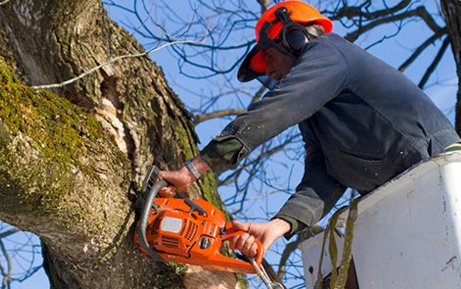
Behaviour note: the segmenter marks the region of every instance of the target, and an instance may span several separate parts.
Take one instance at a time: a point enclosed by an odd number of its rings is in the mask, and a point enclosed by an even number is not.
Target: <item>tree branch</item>
[[[216,111],[214,112],[205,114],[197,115],[194,116],[195,120],[193,123],[196,125],[204,121],[225,116],[238,115],[243,113],[247,111],[243,109],[229,109],[227,110]]]
[[[279,264],[279,270],[277,275],[279,279],[283,279],[284,276],[286,272],[286,264],[291,254],[294,250],[298,248],[299,244],[325,230],[326,229],[322,227],[317,225],[313,225],[299,234],[297,240],[288,244],[287,245],[282,254],[281,257]]]
[[[3,275],[2,288],[3,289],[5,289],[8,285],[9,287],[9,278],[11,277],[12,271],[12,265],[11,260],[8,253],[2,240],[0,238],[0,248],[2,252],[5,257],[7,263],[8,271],[6,272],[5,273],[2,267],[1,269]]]
[[[254,103],[260,99],[263,95],[266,90],[267,89],[265,85],[261,85],[261,86],[255,94],[253,98],[252,99],[251,103]]]
[[[425,7],[421,6],[413,10],[410,10],[400,14],[378,19],[363,26],[359,26],[357,30],[346,35],[345,38],[350,41],[353,42],[362,34],[378,26],[383,24],[390,23],[408,18],[418,16],[424,20],[431,30],[433,30],[436,34],[441,28],[435,22],[431,15],[427,11]]]
[[[443,28],[429,38],[417,48],[414,52],[398,69],[398,70],[402,72],[405,71],[408,66],[411,65],[416,58],[431,44],[436,40],[438,39],[447,33],[447,32],[446,28]]]
[[[418,85],[421,89],[423,89],[429,78],[436,68],[443,56],[450,43],[450,41],[448,37],[446,37],[439,51],[431,64],[426,71],[424,75]]]
[[[330,18],[333,20],[338,20],[343,17],[350,19],[356,16],[360,16],[370,20],[371,19],[376,19],[376,18],[392,14],[401,10],[407,7],[411,2],[411,0],[404,0],[399,3],[395,6],[391,8],[384,9],[369,13],[365,13],[362,9],[365,4],[371,1],[367,1],[361,5],[353,7],[343,6],[339,11],[334,14],[336,15]]]
[[[216,118],[218,118],[228,116],[238,115],[243,113],[247,111],[246,109],[226,109],[228,110],[223,110],[215,111],[210,113],[194,114],[194,125],[197,125],[202,122]],[[262,85],[261,86],[258,90],[252,97],[250,104],[257,102],[262,96],[266,90],[266,86]],[[213,99],[213,103],[222,95],[217,95],[219,96],[213,96],[212,101]],[[235,93],[236,91],[232,92]]]
[[[3,238],[5,238],[21,230],[15,227],[11,229],[2,233],[0,233],[0,241]]]
[[[247,161],[247,162],[241,165],[239,169],[235,170],[233,173],[228,176],[223,180],[219,180],[218,182],[218,186],[224,185],[225,184],[229,182],[229,180],[233,179],[237,176],[244,170],[248,168],[253,165],[254,165],[264,161],[262,160],[269,157],[282,150],[288,144],[298,137],[298,135],[293,135],[285,140],[284,142],[274,147],[267,150],[262,151],[255,159]]]

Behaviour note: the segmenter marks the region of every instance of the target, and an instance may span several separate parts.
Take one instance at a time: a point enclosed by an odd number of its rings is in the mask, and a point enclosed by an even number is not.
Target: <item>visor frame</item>
[[[261,71],[257,71],[252,68],[252,65],[254,68],[254,62],[252,61],[256,58],[262,57],[262,51],[266,48],[270,46],[274,47],[283,53],[291,55],[288,51],[284,51],[277,43],[277,42],[270,38],[268,32],[271,26],[276,23],[281,22],[277,19],[271,22],[265,22],[262,27],[259,34],[259,41],[250,51],[244,59],[238,71],[237,75],[239,82],[247,82],[252,80],[260,76],[266,75],[265,74],[266,67],[260,67]],[[261,63],[265,63],[264,61]]]

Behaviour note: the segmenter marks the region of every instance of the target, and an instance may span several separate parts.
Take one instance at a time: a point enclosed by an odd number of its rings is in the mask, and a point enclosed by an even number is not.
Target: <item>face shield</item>
[[[268,31],[272,24],[279,21],[278,20],[271,22],[265,22],[262,27],[260,31],[260,36],[259,41],[255,47],[249,52],[243,61],[241,65],[237,74],[239,81],[243,82],[247,82],[256,78],[260,83],[264,85],[271,90],[277,86],[278,82],[272,79],[265,75],[266,69],[265,65],[261,65],[261,63],[265,63],[263,56],[263,51],[270,46],[274,47],[280,51],[285,54],[290,53],[284,50],[277,42],[269,38]],[[288,55],[292,56],[291,54]]]
[[[266,75],[266,63],[264,59],[264,50],[270,47],[274,47],[281,53],[293,58],[295,56],[282,44],[283,40],[278,37],[272,40],[269,36],[269,29],[276,23],[284,22],[285,18],[289,19],[288,13],[284,10],[279,13],[275,13],[278,18],[270,22],[264,22],[259,32],[259,40],[256,46],[252,48],[243,61],[237,75],[240,82],[247,82],[256,78],[258,81],[270,90],[274,89],[278,85],[279,81],[275,81]],[[278,14],[284,14],[281,16]]]
[[[256,77],[257,80],[268,89],[271,90],[272,90],[277,87],[280,82],[278,81],[276,81],[269,77],[265,75],[260,75]]]

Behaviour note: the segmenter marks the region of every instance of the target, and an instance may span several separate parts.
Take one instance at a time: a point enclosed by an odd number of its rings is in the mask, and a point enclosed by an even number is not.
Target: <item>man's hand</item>
[[[289,223],[281,219],[276,218],[266,223],[244,223],[237,221],[233,221],[233,226],[238,229],[247,232],[242,235],[234,237],[232,241],[234,242],[236,250],[237,249],[247,256],[254,257],[257,253],[257,246],[255,242],[255,238],[259,240],[266,251],[276,239],[290,231],[291,227]]]
[[[159,178],[167,181],[170,185],[160,190],[159,194],[163,197],[172,197],[178,192],[182,192],[186,191],[189,186],[197,180],[195,176],[186,166],[182,166],[179,170],[175,171],[160,171]],[[201,175],[202,174],[211,168],[209,166],[199,154],[198,156],[193,159],[192,163],[198,171]]]
[[[181,192],[186,191],[189,186],[196,180],[194,176],[185,165],[176,171],[160,171],[159,178],[167,181],[170,185],[164,188],[159,191],[160,196],[165,197],[171,197],[175,196],[176,192]]]

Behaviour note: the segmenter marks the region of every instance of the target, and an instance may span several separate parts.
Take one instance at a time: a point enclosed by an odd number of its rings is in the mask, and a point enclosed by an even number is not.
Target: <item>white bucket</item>
[[[391,288],[402,289],[450,289],[461,288],[461,152],[455,152],[440,156],[417,166],[404,173],[376,190],[361,200],[358,207],[359,212],[354,231],[353,256],[359,289],[387,289]],[[300,244],[307,288],[312,288],[316,280],[323,234],[320,234]],[[326,251],[321,274],[325,276],[331,272],[330,259]],[[342,245],[339,239],[338,244],[341,251]],[[342,215],[347,217],[347,212]]]

